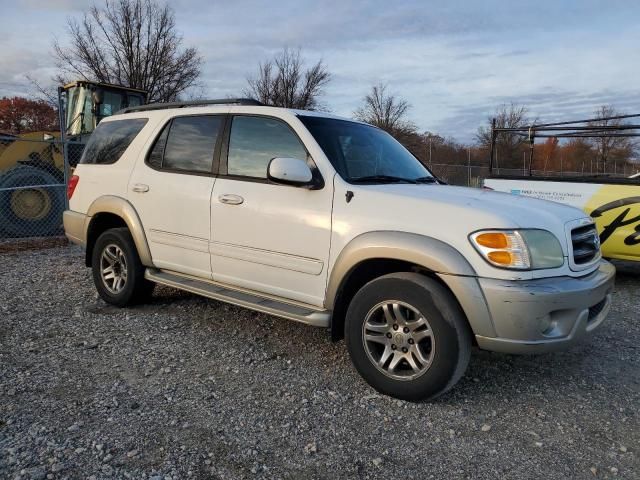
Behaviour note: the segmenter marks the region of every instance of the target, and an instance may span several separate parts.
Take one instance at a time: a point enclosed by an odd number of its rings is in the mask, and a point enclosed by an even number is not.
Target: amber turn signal
[[[508,266],[512,264],[513,262],[512,254],[509,251],[500,250],[496,251],[492,251],[487,254],[488,259],[497,264]]]
[[[508,248],[510,243],[507,235],[503,233],[499,232],[489,232],[487,233],[483,233],[477,236],[475,240],[478,244],[484,247],[494,249],[501,249]]]

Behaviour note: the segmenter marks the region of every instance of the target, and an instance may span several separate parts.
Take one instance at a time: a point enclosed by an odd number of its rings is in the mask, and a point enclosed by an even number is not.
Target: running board
[[[296,321],[313,326],[328,328],[330,324],[331,312],[326,310],[318,310],[305,306],[282,302],[275,299],[258,295],[249,291],[233,289],[227,286],[211,281],[203,280],[170,272],[147,268],[145,272],[145,278],[156,283],[197,294],[212,299],[236,305],[257,311]]]

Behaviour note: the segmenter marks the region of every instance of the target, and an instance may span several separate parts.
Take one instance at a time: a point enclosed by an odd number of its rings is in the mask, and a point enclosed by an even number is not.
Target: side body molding
[[[120,197],[107,195],[98,198],[92,203],[88,210],[85,225],[85,239],[87,239],[92,219],[96,215],[103,213],[110,213],[118,216],[122,218],[129,228],[141,260],[142,264],[148,267],[154,267],[146,236],[143,229],[141,221],[134,207],[126,200]]]
[[[343,281],[358,264],[368,259],[389,259],[406,261],[425,268],[438,276],[450,289],[456,297],[467,317],[470,325],[475,334],[481,334],[491,337],[495,337],[495,329],[485,300],[477,280],[477,274],[462,254],[450,245],[434,238],[417,234],[393,231],[375,231],[359,235],[346,245],[339,255],[331,271],[326,292],[325,308],[333,310]]]

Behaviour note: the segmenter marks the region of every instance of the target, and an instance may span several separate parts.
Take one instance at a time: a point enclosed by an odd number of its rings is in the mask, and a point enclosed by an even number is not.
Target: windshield
[[[99,115],[99,120],[112,115],[118,111],[123,107],[123,94],[119,92],[114,92],[106,90],[103,90],[102,99],[102,103],[99,104],[98,109]]]
[[[311,133],[342,178],[349,182],[400,182],[404,181],[411,183],[418,181],[427,183],[436,181],[430,172],[407,150],[389,134],[375,127],[359,123],[322,117],[300,115],[299,118]]]

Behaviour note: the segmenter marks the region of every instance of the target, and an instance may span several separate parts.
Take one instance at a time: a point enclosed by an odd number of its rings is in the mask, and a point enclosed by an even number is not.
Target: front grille
[[[571,235],[574,263],[577,265],[583,265],[589,263],[600,256],[600,243],[598,234],[595,225],[591,224],[585,226],[579,227],[572,230]]]

